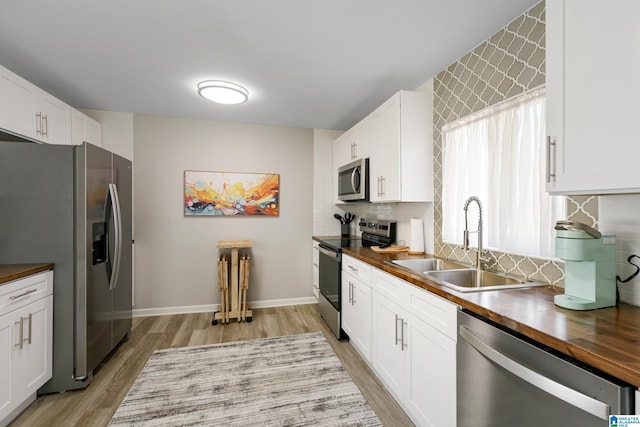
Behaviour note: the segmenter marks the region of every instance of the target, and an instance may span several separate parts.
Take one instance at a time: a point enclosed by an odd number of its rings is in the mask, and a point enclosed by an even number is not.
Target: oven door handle
[[[607,420],[610,413],[610,407],[606,404],[546,377],[519,363],[493,348],[476,336],[466,326],[459,326],[459,335],[473,347],[488,359],[530,384],[551,395],[571,405],[602,419]]]
[[[338,261],[340,257],[340,253],[330,249],[328,249],[322,246],[322,244],[320,244],[319,247],[318,246],[320,252],[332,258],[334,258]]]

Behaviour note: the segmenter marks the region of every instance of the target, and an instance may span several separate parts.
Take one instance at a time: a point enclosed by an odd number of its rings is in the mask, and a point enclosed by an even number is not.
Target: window
[[[464,204],[469,196],[477,196],[483,204],[483,244],[485,248],[531,256],[554,257],[554,223],[565,216],[565,198],[561,196],[549,196],[545,190],[545,98],[543,89],[538,89],[444,126],[443,130],[442,201],[442,238],[445,243],[461,244],[464,227]],[[469,229],[475,231],[477,227],[476,204],[471,204],[468,209]],[[471,247],[477,243],[471,240]]]

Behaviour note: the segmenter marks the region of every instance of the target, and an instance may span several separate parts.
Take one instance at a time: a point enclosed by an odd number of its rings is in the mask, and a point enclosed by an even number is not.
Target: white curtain
[[[483,247],[506,252],[533,256],[554,257],[554,224],[565,216],[565,198],[560,196],[549,196],[545,190],[545,104],[544,91],[539,89],[449,124],[443,128],[442,206],[443,218],[443,242],[461,244],[464,227],[464,202],[469,196],[476,195],[483,203]],[[468,210],[470,230],[477,230],[477,208],[472,203]],[[476,246],[475,236],[471,235],[471,245]]]

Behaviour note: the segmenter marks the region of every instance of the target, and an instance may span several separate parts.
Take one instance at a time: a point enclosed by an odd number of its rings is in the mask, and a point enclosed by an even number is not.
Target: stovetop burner
[[[396,221],[391,220],[368,219],[364,218],[358,223],[362,232],[362,239],[350,238],[340,238],[320,240],[320,243],[329,248],[340,253],[342,248],[354,248],[390,245],[395,243],[396,235]]]
[[[335,239],[324,239],[319,242],[325,245],[336,251],[340,252],[341,248],[355,248],[364,247],[362,239],[337,238]]]

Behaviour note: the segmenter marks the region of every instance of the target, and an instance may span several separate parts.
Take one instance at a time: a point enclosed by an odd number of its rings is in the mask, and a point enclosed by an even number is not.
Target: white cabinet
[[[334,203],[345,203],[337,199],[338,195],[338,185],[337,180],[339,168],[356,160],[369,157],[369,137],[369,117],[367,117],[336,139],[333,144],[333,194],[336,199]]]
[[[368,265],[343,254],[342,263],[343,268],[342,273],[342,301],[341,320],[342,328],[349,337],[351,343],[368,364],[371,360],[371,317],[372,299],[371,288],[369,284],[371,268]]]
[[[314,296],[318,299],[319,295],[319,242],[313,240],[312,259],[312,288]]]
[[[370,197],[371,202],[420,202],[433,201],[433,170],[432,93],[400,91],[371,113],[370,118]]]
[[[33,140],[53,144],[71,144],[71,107],[5,68],[0,67],[0,129]]]
[[[98,146],[102,146],[101,135],[102,131],[101,124],[85,114],[75,109],[72,109],[71,122],[71,141],[73,145],[81,145],[85,142]]]
[[[380,270],[372,269],[373,304],[372,321],[372,366],[374,371],[417,425],[426,426],[446,426],[455,425],[456,413],[456,321],[457,306]]]
[[[334,141],[334,165],[336,169],[349,163],[356,160],[369,157],[369,147],[370,143],[369,126],[369,117],[365,117],[364,119],[343,134]]]
[[[636,54],[640,45],[640,27],[637,20],[640,15],[640,2],[635,0],[589,1],[575,0],[548,0],[546,4],[546,50],[547,144],[547,191],[554,194],[602,194],[640,192],[640,174],[637,170],[637,160],[640,156],[640,129],[637,125],[637,119],[640,115],[640,87],[635,83],[640,73],[640,56]]]
[[[0,382],[0,424],[7,423],[14,418],[31,402],[35,399],[37,390],[52,377],[52,357],[53,271],[48,271],[16,280],[0,286],[0,372],[4,380]]]

